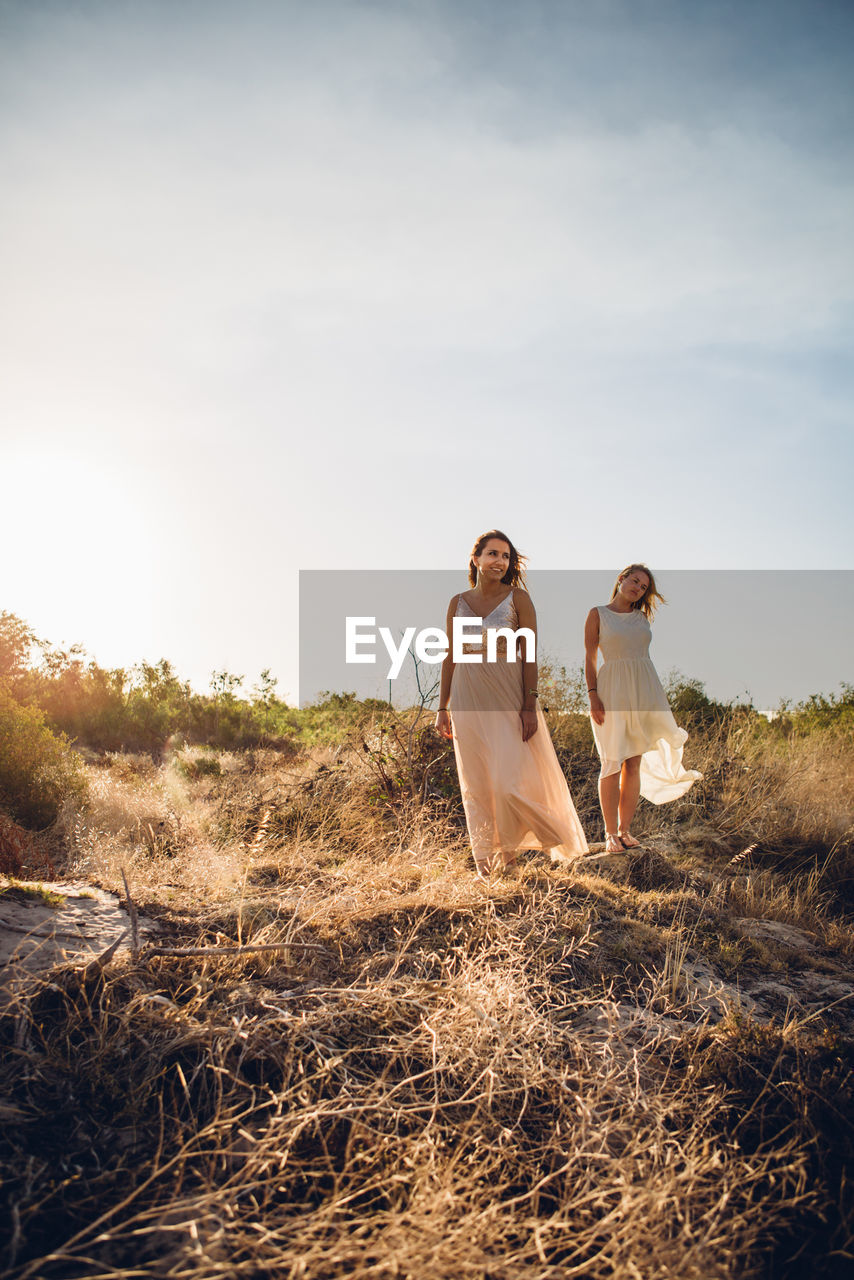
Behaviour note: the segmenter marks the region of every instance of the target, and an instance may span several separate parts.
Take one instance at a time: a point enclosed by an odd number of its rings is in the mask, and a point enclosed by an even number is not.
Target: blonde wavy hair
[[[618,575],[613,588],[610,599],[613,600],[617,594],[621,582],[630,574],[637,571],[643,572],[648,578],[648,587],[639,600],[632,605],[632,609],[642,612],[648,620],[652,619],[658,606],[666,602],[665,598],[657,590],[654,577],[650,569],[642,563],[632,563],[622,570]]]

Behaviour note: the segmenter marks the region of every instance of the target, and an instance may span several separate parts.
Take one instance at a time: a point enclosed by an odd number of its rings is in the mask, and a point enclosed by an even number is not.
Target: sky
[[[53,644],[82,643],[103,666],[166,658],[200,689],[222,667],[253,680],[268,666],[289,698],[297,692],[299,570],[465,570],[474,537],[494,525],[506,530],[537,570],[615,570],[643,559],[666,586],[668,570],[850,570],[854,296],[853,10],[846,0],[525,0],[376,0],[240,0],[0,0],[0,393],[2,608],[21,616]]]

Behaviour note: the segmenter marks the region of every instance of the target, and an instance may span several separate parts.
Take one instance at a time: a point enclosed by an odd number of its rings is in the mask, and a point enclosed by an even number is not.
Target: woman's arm
[[[538,668],[536,660],[528,660],[531,656],[528,645],[523,639],[525,661],[523,663],[523,699],[520,717],[522,724],[522,740],[527,741],[536,733],[538,728],[536,710],[538,691]],[[531,628],[536,638],[536,614],[530,595],[517,587],[514,591],[514,602],[520,627]]]
[[[599,645],[600,621],[598,609],[594,607],[589,613],[586,621],[584,634],[585,650],[585,676],[588,693],[591,716],[596,724],[603,725],[605,717],[605,709],[597,690],[597,654]]]
[[[441,673],[439,707],[436,718],[435,727],[438,733],[442,736],[449,739],[453,737],[450,715],[448,709],[450,699],[451,685],[455,664],[453,658],[453,621],[461,594],[457,594],[451,599],[448,608],[446,620],[446,632],[449,642],[449,648],[442,664]]]

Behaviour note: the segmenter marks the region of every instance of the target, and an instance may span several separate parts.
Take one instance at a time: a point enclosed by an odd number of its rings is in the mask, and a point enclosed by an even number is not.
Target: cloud
[[[419,3],[19,5],[7,16],[0,148],[6,178],[0,256],[5,292],[0,334],[8,366],[2,403],[5,436],[70,437],[83,457],[107,449],[117,468],[180,516],[176,560],[223,565],[242,591],[264,591],[286,543],[288,562],[405,557],[443,501],[450,513],[430,550],[447,564],[474,536],[467,523],[516,510],[553,561],[619,558],[630,537],[662,556],[674,547],[674,524],[691,514],[678,545],[684,563],[742,557],[745,538],[760,564],[784,555],[792,506],[813,513],[796,550],[807,559],[841,554],[830,524],[843,505],[840,428],[851,394],[833,357],[850,340],[852,183],[844,125],[852,94],[842,75],[843,17],[786,5],[588,3]],[[653,503],[613,503],[607,489],[630,478],[667,495]],[[208,526],[208,510],[227,511],[240,536]],[[180,603],[185,591],[178,575],[163,595]]]
[[[702,127],[675,119],[653,120],[629,133],[589,121],[582,109],[564,103],[545,130],[516,141],[494,126],[489,101],[517,97],[518,115],[532,114],[521,92],[482,77],[454,78],[439,59],[444,96],[433,114],[407,112],[405,70],[414,67],[421,88],[432,45],[417,24],[364,10],[330,40],[320,81],[292,48],[282,67],[261,57],[258,78],[241,78],[239,51],[250,35],[231,23],[183,69],[174,53],[155,72],[145,47],[124,70],[83,81],[84,54],[38,105],[6,146],[6,168],[14,179],[6,212],[6,279],[15,296],[15,333],[44,347],[60,338],[81,356],[106,341],[119,363],[180,346],[189,362],[243,370],[271,326],[306,348],[326,340],[355,345],[514,348],[554,327],[590,347],[782,342],[829,326],[852,293],[847,249],[854,185],[827,157],[796,149],[777,137],[742,129],[732,114]],[[303,24],[297,35],[318,60],[319,31]],[[234,32],[238,49],[226,57],[225,32]]]

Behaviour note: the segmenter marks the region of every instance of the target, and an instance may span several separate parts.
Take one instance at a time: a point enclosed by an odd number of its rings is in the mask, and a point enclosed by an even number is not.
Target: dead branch
[[[152,946],[146,949],[146,956],[158,955],[191,956],[225,955],[234,956],[256,952],[268,952],[286,950],[295,950],[328,952],[328,948],[321,944],[312,944],[289,941],[280,943],[254,944],[245,944],[234,947],[223,946],[175,947]]]

